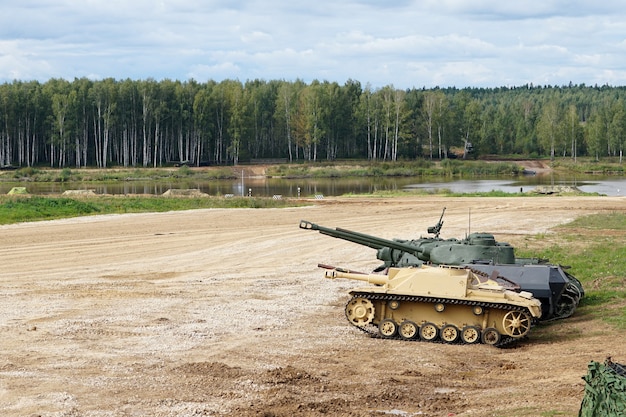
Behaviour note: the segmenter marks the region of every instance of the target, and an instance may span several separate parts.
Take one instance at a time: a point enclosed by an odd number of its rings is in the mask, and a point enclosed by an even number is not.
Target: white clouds
[[[46,80],[51,77],[73,78],[97,74],[101,77],[128,78],[215,79],[323,79],[340,82],[352,79],[378,86],[392,84],[398,87],[427,86],[485,86],[576,83],[624,85],[626,65],[622,57],[625,49],[626,30],[615,0],[592,6],[583,1],[535,0],[524,2],[445,0],[417,1],[349,0],[338,2],[323,0],[312,2],[201,0],[124,1],[120,0],[23,0],[4,7],[0,19],[0,82],[17,78]]]
[[[0,68],[2,70],[0,79],[7,81],[17,80],[25,80],[56,77],[57,75],[53,73],[54,69],[42,56],[42,54],[35,51],[46,48],[43,43],[20,40],[0,40]]]
[[[247,44],[262,44],[270,42],[273,40],[271,35],[267,33],[260,31],[253,31],[251,32],[242,34],[240,37],[242,41]]]

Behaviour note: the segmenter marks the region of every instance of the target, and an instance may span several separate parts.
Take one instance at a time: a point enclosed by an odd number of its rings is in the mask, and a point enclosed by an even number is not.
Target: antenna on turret
[[[469,207],[468,210],[468,235],[471,234],[471,207]]]
[[[438,238],[442,227],[443,226],[443,222],[442,220],[446,209],[444,206],[441,216],[437,225],[428,228],[428,233],[433,234],[435,234],[435,238]]]

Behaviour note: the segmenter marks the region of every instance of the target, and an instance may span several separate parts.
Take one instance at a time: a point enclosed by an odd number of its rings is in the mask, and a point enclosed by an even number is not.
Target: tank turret
[[[308,230],[315,230],[322,234],[376,249],[376,258],[384,262],[373,272],[381,272],[393,267],[414,267],[426,264],[462,266],[466,265],[489,274],[497,270],[503,276],[518,283],[523,290],[530,292],[542,302],[543,313],[542,320],[552,320],[565,318],[572,315],[584,294],[583,285],[560,265],[550,264],[546,259],[532,258],[516,258],[513,246],[507,243],[497,241],[492,233],[472,233],[462,239],[443,239],[439,237],[443,224],[445,208],[437,225],[427,229],[429,233],[434,235],[411,240],[401,239],[387,239],[341,228],[327,228],[302,219],[299,227]]]
[[[391,240],[352,231],[342,228],[331,229],[301,219],[300,228],[318,231],[322,234],[360,244],[377,250],[377,258],[385,262],[376,270],[380,271],[393,266],[418,266],[426,263],[456,265],[474,262],[483,262],[508,264],[515,263],[514,247],[506,243],[498,243],[492,234],[484,233],[473,233],[463,240],[455,239],[443,239],[436,237],[421,237],[415,240],[409,240],[395,239]]]
[[[526,291],[516,292],[513,285],[496,281],[495,274],[491,277],[466,267],[450,267],[423,265],[418,267],[389,268],[388,275],[355,273],[336,268],[325,271],[325,277],[331,279],[341,278],[366,282],[371,285],[354,289],[349,292],[352,298],[346,303],[345,316],[351,324],[367,333],[385,338],[392,338],[408,340],[441,341],[447,343],[482,343],[501,346],[526,336],[534,323],[542,316],[541,302]]]

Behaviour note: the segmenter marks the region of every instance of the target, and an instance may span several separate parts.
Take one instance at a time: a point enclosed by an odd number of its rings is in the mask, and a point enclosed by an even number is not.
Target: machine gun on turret
[[[445,213],[446,208],[444,207],[438,223],[434,226],[428,228],[427,231],[430,234],[434,234],[435,238],[439,238],[440,233],[443,225],[443,217]]]

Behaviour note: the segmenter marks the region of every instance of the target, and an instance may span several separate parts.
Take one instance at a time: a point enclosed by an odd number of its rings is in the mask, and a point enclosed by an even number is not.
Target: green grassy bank
[[[555,228],[551,234],[544,234],[527,237],[523,249],[516,248],[517,256],[531,256],[547,258],[562,265],[570,266],[568,271],[581,281],[585,290],[585,295],[575,315],[588,315],[602,320],[615,326],[622,331],[626,329],[626,262],[624,262],[624,249],[626,245],[626,214],[616,212],[607,214],[598,214],[581,217],[572,222]]]
[[[66,218],[102,214],[114,214],[176,211],[211,208],[262,208],[294,206],[302,203],[291,200],[276,200],[268,198],[233,197],[229,198],[217,197],[182,197],[178,198],[146,195],[144,196],[97,196],[78,198],[54,197],[0,196],[0,224],[5,224]]]

